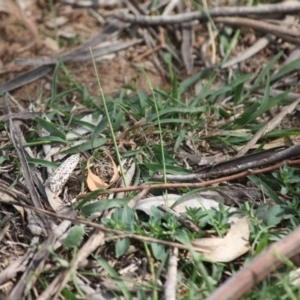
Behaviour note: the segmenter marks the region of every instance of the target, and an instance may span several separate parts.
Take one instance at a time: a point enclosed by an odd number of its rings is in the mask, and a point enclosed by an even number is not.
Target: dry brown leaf
[[[110,154],[106,151],[104,151],[109,158],[110,158],[113,168],[113,176],[109,184],[107,183],[98,176],[93,173],[90,169],[90,158],[87,162],[88,175],[87,178],[87,184],[90,190],[92,191],[103,188],[107,188],[113,185],[119,178],[118,168],[117,167],[113,159]]]
[[[107,188],[108,186],[101,178],[93,173],[90,169],[90,159],[88,159],[87,164],[88,173],[87,178],[87,182],[88,188],[92,191],[102,188]]]
[[[30,48],[34,45],[37,39],[38,35],[38,33],[37,28],[33,22],[32,22],[25,16],[20,8],[14,1],[0,0],[0,12],[3,12],[11,15],[15,17],[20,23],[24,24],[32,36],[31,42],[24,47],[18,50],[18,52],[22,52],[29,49]]]
[[[227,234],[224,238],[204,238],[198,239],[191,241],[192,245],[194,246],[196,251],[203,252],[203,256],[207,259],[213,262],[229,262],[235,259],[249,251],[250,247],[249,240],[250,233],[249,224],[249,217],[244,217],[231,226]]]

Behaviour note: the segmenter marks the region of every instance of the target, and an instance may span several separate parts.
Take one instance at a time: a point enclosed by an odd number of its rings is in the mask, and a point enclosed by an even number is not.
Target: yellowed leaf
[[[88,175],[87,176],[87,184],[90,190],[92,191],[103,188],[107,188],[113,185],[119,178],[118,168],[117,167],[113,159],[110,154],[106,151],[104,151],[109,158],[110,158],[113,168],[113,176],[109,184],[107,183],[102,179],[98,176],[93,173],[90,169],[90,158],[87,162]]]
[[[250,247],[249,240],[250,235],[249,222],[249,217],[243,217],[231,226],[227,234],[224,238],[205,238],[197,239],[190,242],[194,247],[196,251],[202,252],[204,257],[209,260],[213,262],[229,262],[235,259],[249,251]]]
[[[88,159],[87,164],[88,173],[87,178],[87,182],[88,188],[92,191],[102,188],[107,188],[108,186],[101,178],[93,173],[90,169],[90,159]]]

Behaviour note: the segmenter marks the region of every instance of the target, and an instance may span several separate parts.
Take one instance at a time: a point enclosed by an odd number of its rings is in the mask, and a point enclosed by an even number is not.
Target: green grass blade
[[[51,122],[45,120],[45,119],[38,117],[35,118],[35,119],[39,125],[47,131],[48,131],[50,135],[54,136],[59,137],[64,140],[66,140],[65,134],[61,131],[57,129],[57,126]]]

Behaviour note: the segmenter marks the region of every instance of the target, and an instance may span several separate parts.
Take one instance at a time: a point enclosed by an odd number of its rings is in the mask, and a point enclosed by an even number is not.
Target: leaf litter
[[[282,125],[286,128],[292,127],[287,135],[297,136],[296,130],[299,125],[296,104],[298,100],[289,109],[285,101],[289,94],[285,90],[293,87],[295,76],[291,72],[298,67],[297,62],[289,65],[288,62],[282,65],[282,59],[273,59],[265,43],[261,54],[256,49],[250,54],[245,55],[243,59],[248,61],[238,61],[241,70],[247,73],[252,69],[257,72],[250,80],[236,75],[237,69],[229,69],[228,80],[235,83],[228,87],[227,82],[220,84],[207,77],[202,77],[201,72],[195,78],[189,77],[186,82],[177,89],[176,75],[179,79],[183,78],[181,71],[185,68],[189,74],[194,72],[197,67],[205,65],[196,54],[202,45],[203,55],[222,61],[222,55],[218,58],[214,52],[217,48],[213,46],[215,33],[208,35],[201,22],[197,24],[190,22],[177,31],[172,26],[162,27],[156,32],[153,28],[143,29],[143,34],[138,36],[144,38],[148,47],[144,47],[139,39],[115,44],[111,42],[108,46],[117,46],[112,52],[119,51],[123,47],[127,47],[126,54],[119,52],[114,63],[108,60],[100,62],[101,74],[107,74],[104,78],[104,88],[111,94],[123,84],[128,86],[120,96],[109,103],[117,139],[121,149],[112,149],[108,131],[100,126],[102,115],[100,100],[89,96],[93,95],[92,81],[95,75],[86,71],[82,73],[82,68],[91,69],[89,65],[83,63],[74,67],[70,62],[79,52],[82,58],[89,59],[88,46],[94,46],[105,40],[111,35],[120,37],[121,30],[131,32],[132,27],[121,22],[111,23],[104,8],[104,30],[86,43],[80,46],[81,40],[75,41],[74,47],[62,40],[56,45],[56,38],[62,38],[62,34],[52,35],[50,43],[43,41],[43,48],[37,48],[38,57],[25,52],[18,63],[55,63],[60,46],[63,54],[59,57],[64,57],[67,70],[71,72],[74,76],[71,80],[67,71],[60,70],[59,76],[53,75],[52,81],[49,77],[36,82],[37,78],[51,71],[53,67],[45,66],[40,69],[31,70],[30,73],[24,75],[22,80],[13,81],[7,86],[9,76],[3,78],[2,92],[20,87],[14,94],[18,100],[24,101],[24,106],[31,110],[37,110],[41,108],[42,101],[49,102],[42,96],[36,99],[36,93],[38,85],[51,99],[49,105],[45,106],[47,117],[44,122],[37,118],[33,121],[34,115],[32,111],[28,111],[25,119],[16,107],[13,112],[6,111],[4,122],[9,121],[10,133],[6,135],[6,126],[1,127],[1,144],[1,150],[3,154],[3,165],[7,166],[8,162],[17,166],[10,174],[4,167],[1,176],[1,193],[6,196],[1,199],[6,202],[19,201],[20,206],[29,204],[38,207],[41,200],[41,207],[49,210],[53,210],[59,215],[76,217],[79,213],[74,208],[77,204],[76,200],[83,199],[78,205],[78,209],[85,208],[86,202],[98,201],[97,193],[88,195],[84,193],[88,191],[85,185],[86,181],[90,190],[101,189],[106,189],[110,186],[115,186],[119,176],[115,159],[115,152],[120,150],[126,159],[125,169],[130,173],[124,182],[120,184],[120,192],[124,188],[123,192],[117,194],[121,199],[114,199],[113,205],[104,207],[114,207],[110,212],[96,221],[105,222],[106,226],[112,230],[110,235],[104,235],[103,232],[91,231],[92,226],[73,226],[71,220],[66,220],[59,223],[56,219],[50,219],[46,222],[44,228],[38,223],[45,221],[35,219],[40,216],[26,207],[25,214],[28,229],[32,228],[30,236],[41,234],[47,236],[46,231],[50,232],[50,236],[45,240],[41,237],[32,240],[41,245],[40,250],[21,250],[26,268],[19,268],[23,275],[17,278],[15,273],[9,275],[10,265],[0,273],[6,275],[4,282],[10,283],[19,279],[16,285],[9,290],[10,296],[18,299],[24,296],[25,291],[32,287],[39,292],[42,299],[52,299],[61,293],[65,296],[76,292],[76,288],[69,288],[72,284],[70,279],[76,275],[81,287],[86,293],[104,295],[98,288],[98,282],[103,285],[100,287],[109,290],[107,278],[114,276],[119,278],[120,285],[116,287],[116,293],[128,296],[140,289],[151,295],[156,292],[146,285],[150,283],[156,285],[156,291],[160,296],[165,288],[165,294],[184,299],[184,286],[190,285],[185,279],[185,274],[190,274],[188,270],[181,271],[178,267],[182,262],[178,257],[177,249],[181,244],[173,245],[172,240],[183,241],[182,233],[188,233],[195,251],[200,249],[206,259],[215,262],[228,262],[233,260],[233,266],[238,269],[244,258],[239,256],[246,254],[246,259],[251,259],[254,252],[279,239],[283,235],[293,230],[297,221],[293,215],[284,216],[284,213],[298,206],[296,197],[291,198],[295,191],[292,183],[297,181],[296,174],[292,174],[292,170],[281,169],[274,171],[276,176],[265,172],[264,176],[256,177],[252,174],[252,170],[263,166],[267,167],[274,162],[264,158],[267,162],[266,166],[262,164],[256,166],[253,162],[245,161],[248,166],[246,174],[257,187],[254,194],[249,193],[251,187],[246,186],[247,179],[241,176],[234,179],[243,185],[244,194],[230,194],[229,190],[234,188],[227,183],[234,177],[224,179],[228,189],[222,193],[204,192],[185,201],[181,198],[188,197],[189,190],[176,187],[176,182],[172,189],[172,194],[161,196],[162,191],[151,191],[150,187],[139,194],[134,196],[125,192],[127,186],[143,184],[155,179],[151,176],[164,170],[160,166],[164,164],[173,175],[186,182],[189,177],[185,173],[181,173],[185,167],[197,172],[199,167],[199,159],[194,159],[197,154],[211,159],[217,155],[222,158],[225,165],[229,157],[233,157],[241,146],[249,142],[246,152],[254,148],[262,149],[271,145],[275,138],[283,136]],[[162,90],[153,90],[161,113],[159,116],[164,132],[157,133],[157,116],[154,112],[153,99],[139,91],[137,99],[134,94],[136,86],[142,86],[138,79],[130,81],[138,73],[132,73],[124,61],[131,60],[135,62],[141,60],[144,67],[148,70],[150,75],[161,73],[157,78],[160,86],[163,82],[160,76],[167,77],[166,73],[172,80],[172,92],[168,94]],[[86,32],[88,37],[96,33],[96,26],[88,26],[96,21],[89,16],[85,22],[78,21],[83,15],[78,9],[76,18],[72,6],[65,7],[58,0],[54,8],[59,12],[68,12],[58,16],[57,21],[64,20],[65,24],[56,24],[66,29],[65,25],[74,23],[75,33],[81,27],[81,32]],[[170,205],[174,204],[174,210],[186,217],[187,214],[195,222],[206,225],[200,231],[201,235],[205,231],[206,237],[198,236],[183,229],[175,234],[172,230],[178,226],[176,214],[159,212],[152,207],[166,204]],[[219,25],[220,19],[215,22],[220,30],[220,52],[227,51],[226,55],[235,55],[243,50],[247,50],[247,46],[244,42],[232,50],[230,44],[247,39],[247,34],[236,31],[236,35],[228,36],[226,30]],[[108,163],[111,167],[111,176],[106,177],[98,167],[97,177],[90,169],[90,157],[94,156],[94,152],[104,145],[108,152],[101,164]],[[59,254],[64,241],[69,251],[66,256],[71,255],[71,249],[78,254],[70,257],[74,264],[66,264],[61,272],[58,272],[56,277],[49,278],[42,270],[44,265],[48,263],[47,271],[52,272],[55,268],[53,262],[63,261]],[[212,282],[222,282],[227,276],[219,269],[208,277],[203,273],[196,261],[186,257],[184,263],[192,264],[196,271],[192,276],[203,275],[197,279],[206,289],[212,291],[209,285],[205,286],[202,280],[205,276]],[[297,145],[292,146],[293,153],[289,152],[291,146],[297,139],[290,138],[284,145],[286,155],[284,159],[288,160],[286,165],[292,165],[297,166],[297,161],[291,159],[297,157],[299,153]],[[132,227],[137,221],[135,213],[122,204],[126,198],[130,198],[128,203],[134,203],[135,209],[141,208],[149,215],[144,222],[137,224],[140,229]],[[11,211],[7,211],[7,206],[1,206],[1,211],[5,217],[1,222],[2,226],[10,222],[14,222],[19,241],[23,241],[23,231],[15,218],[10,221]],[[76,270],[85,267],[87,262],[96,264],[93,271],[103,277],[95,283],[94,278],[81,275]],[[150,234],[148,243],[143,247],[135,244],[128,247],[130,234],[139,233],[142,241],[143,234]],[[175,249],[170,256],[170,265],[169,274],[174,274],[174,267],[183,280],[177,283],[176,276],[169,276],[166,271],[167,266],[163,264],[163,259],[166,261],[168,255],[165,246]],[[51,177],[48,172],[49,185],[44,192],[42,184],[47,177],[44,171],[54,167],[51,157],[55,163],[59,160],[60,165]],[[125,13],[131,10],[138,16],[142,17],[150,12],[147,7],[140,5],[129,8]],[[16,65],[10,69],[10,64],[15,57],[8,56],[1,59],[6,68],[5,72],[16,72],[20,66]],[[74,171],[79,159],[80,152],[82,162],[87,161],[87,180],[81,170]],[[28,276],[33,271],[49,284],[44,288],[36,282],[34,277],[28,282]],[[25,83],[25,90],[30,87],[28,81],[32,82],[31,89],[34,93],[30,98],[38,100],[29,105],[28,99],[24,99],[24,94],[29,95],[22,87]],[[164,7],[162,3],[162,17],[173,17],[169,10],[177,1],[175,1]],[[262,86],[267,86],[270,95],[278,98],[260,98],[259,93]],[[38,28],[49,32],[57,30],[55,26],[51,28],[49,24],[55,24],[53,18],[48,18],[48,26]],[[43,1],[38,1],[36,8],[38,13],[48,13]],[[269,45],[279,45],[280,41],[275,37],[282,32],[278,30],[268,42]],[[209,223],[209,219],[204,220],[203,214],[209,211],[214,211],[214,222]],[[216,170],[219,166],[217,161],[207,159],[209,170]],[[196,98],[190,97],[193,93],[187,90],[200,82]],[[274,178],[280,180],[281,188],[286,194],[280,194],[274,183]],[[170,59],[163,55],[162,49],[171,53],[174,60],[170,69]],[[290,44],[280,44],[287,53],[295,41],[290,39]],[[164,147],[158,151],[154,146],[160,143],[159,139],[160,135],[164,140]],[[151,242],[151,235],[156,235],[162,240],[169,238],[163,247],[153,236]],[[176,156],[173,150],[178,149],[188,154],[184,157]],[[112,236],[114,227],[122,230],[124,235]],[[196,40],[192,39],[193,32],[197,33],[202,30],[202,42],[196,34]],[[101,213],[97,214],[90,209],[89,218],[98,218]],[[153,275],[156,268],[162,271],[155,281]],[[210,273],[210,268],[220,268],[213,264],[209,265],[205,263],[204,265]],[[93,112],[97,113],[99,117],[94,119],[90,113],[91,106]],[[177,7],[179,13],[183,12],[190,7]],[[252,43],[260,37],[252,32]],[[220,198],[227,202],[228,206],[218,204]],[[101,252],[102,258],[92,256],[96,259],[89,258],[90,254],[97,255]],[[285,114],[279,114],[280,109],[290,113],[289,118]],[[259,145],[254,138],[256,132],[259,133]],[[286,207],[282,206],[283,197],[287,197]],[[17,157],[20,161],[22,166],[18,169],[16,162]],[[256,28],[263,29],[257,25],[266,25],[254,21]],[[210,176],[220,176],[223,174],[211,172]],[[28,193],[35,203],[28,203]],[[285,227],[282,233],[278,227],[279,223]],[[235,21],[222,19],[227,25]],[[248,92],[242,88],[251,83]],[[171,50],[180,49],[181,45],[181,55]],[[276,151],[269,151],[270,156],[277,155]],[[240,172],[240,165],[236,163],[235,169]],[[38,198],[35,199],[35,186],[38,191]],[[99,201],[111,201],[105,196]],[[267,190],[267,186],[272,183],[274,188]],[[116,74],[122,77],[119,81],[115,80]],[[98,94],[98,87],[94,88],[94,95]],[[166,287],[162,283],[166,277],[171,280],[166,280]],[[172,39],[163,39],[166,33]],[[209,38],[210,42],[204,45],[203,41]],[[230,62],[231,66],[237,63],[236,59]],[[55,245],[53,251],[48,249],[50,245]],[[26,259],[26,255],[32,258],[31,263]],[[273,96],[273,92],[278,92],[278,89],[282,89],[277,95]],[[141,284],[134,285],[130,286],[130,281]],[[10,154],[13,148],[20,151]],[[107,75],[114,68],[113,76]],[[45,60],[40,61],[42,56],[48,56]],[[262,199],[261,192],[268,198]],[[220,277],[215,276],[218,272],[223,275]],[[152,245],[150,253],[147,245]],[[43,132],[45,125],[49,130]],[[258,60],[250,59],[254,55]],[[266,77],[270,71],[270,80]],[[73,93],[74,85],[78,89]],[[167,231],[171,235],[163,236]],[[255,161],[258,156],[251,156]],[[117,259],[115,253],[121,254]],[[266,229],[268,227],[272,228],[271,232]],[[73,52],[68,48],[76,48]],[[113,87],[107,83],[115,83]],[[37,122],[42,128],[36,127]],[[252,115],[257,115],[251,121]],[[103,54],[101,48],[98,53]],[[231,160],[228,164],[235,164]],[[246,214],[250,216],[240,218]],[[187,104],[190,109],[187,113]],[[139,218],[144,217],[137,213]],[[269,127],[272,122],[276,124]],[[278,132],[274,131],[276,125]],[[265,232],[269,234],[266,239]],[[33,14],[35,19],[38,14]],[[31,79],[28,74],[33,74]],[[193,109],[200,106],[199,110]],[[70,112],[70,117],[65,112]],[[15,129],[19,132],[16,136]],[[285,105],[288,109],[282,109]],[[78,195],[83,191],[84,195]],[[20,216],[24,221],[24,215]],[[199,289],[197,293],[203,293]],[[183,95],[185,100],[180,99]],[[259,127],[263,128],[260,133]],[[16,52],[20,50],[19,45]],[[40,43],[40,39],[35,42]],[[189,124],[186,128],[184,124]],[[161,190],[165,190],[162,185]],[[61,199],[59,195],[64,195]],[[273,229],[277,235],[273,234]],[[113,240],[117,240],[115,245]],[[179,287],[178,292],[175,287]],[[73,39],[74,35],[69,37]],[[38,228],[40,232],[35,231]],[[263,94],[267,95],[264,90]],[[89,199],[90,195],[94,196]],[[174,263],[175,259],[178,264]]]

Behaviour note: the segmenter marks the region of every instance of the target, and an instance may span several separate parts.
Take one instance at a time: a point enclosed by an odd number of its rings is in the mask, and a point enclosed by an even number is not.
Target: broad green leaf
[[[70,229],[66,238],[63,243],[63,246],[67,248],[72,248],[77,247],[79,246],[83,239],[84,234],[84,230],[82,226],[80,225],[76,225]]]
[[[281,222],[283,218],[284,214],[284,209],[280,206],[282,205],[274,205],[266,212],[263,218],[263,222],[268,226],[275,226]]]
[[[154,256],[157,260],[163,260],[165,256],[165,246],[161,244],[155,243],[151,243],[151,246],[152,252]]]
[[[151,206],[150,211],[150,217],[155,223],[160,224],[162,216],[162,214],[160,210],[155,206],[153,206],[155,205]]]
[[[124,238],[122,239],[118,239],[116,242],[115,247],[116,257],[119,257],[125,254],[128,249],[130,245],[130,240],[128,238]]]
[[[126,228],[124,228],[128,231],[132,231],[133,229],[134,219],[134,215],[133,211],[130,207],[126,206],[125,206],[122,213],[122,219],[121,219],[123,224],[126,225]]]

